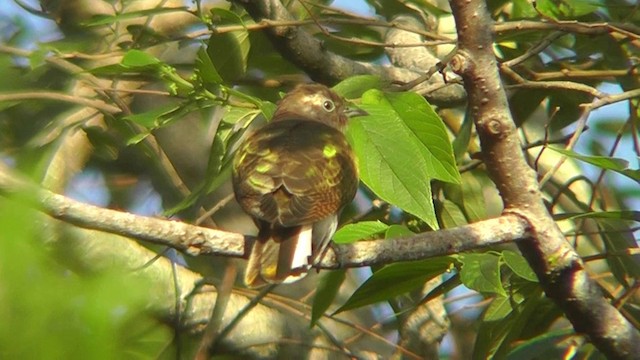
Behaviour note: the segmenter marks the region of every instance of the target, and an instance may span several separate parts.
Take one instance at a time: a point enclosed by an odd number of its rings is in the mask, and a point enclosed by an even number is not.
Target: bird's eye
[[[335,105],[334,105],[333,101],[329,100],[325,100],[323,104],[323,107],[325,111],[330,112],[334,110],[335,109]]]

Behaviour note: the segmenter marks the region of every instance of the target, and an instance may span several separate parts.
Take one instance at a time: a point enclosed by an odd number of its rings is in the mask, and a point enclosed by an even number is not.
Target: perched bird
[[[337,227],[339,211],[352,201],[357,190],[359,179],[353,152],[344,135],[344,130],[349,116],[366,114],[361,110],[347,108],[344,100],[327,87],[317,84],[300,85],[284,96],[279,103],[271,121],[254,132],[241,144],[235,155],[233,165],[233,185],[235,196],[242,209],[254,219],[259,232],[250,254],[245,276],[245,285],[252,287],[273,283],[289,283],[304,277],[309,269],[324,253]]]

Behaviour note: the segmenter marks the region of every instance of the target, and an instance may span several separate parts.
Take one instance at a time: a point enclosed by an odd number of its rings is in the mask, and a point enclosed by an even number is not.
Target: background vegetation
[[[639,258],[637,239],[640,170],[638,165],[640,6],[625,0],[561,1],[372,1],[332,3],[328,1],[34,0],[13,0],[20,10],[8,13],[8,4],[0,5],[0,324],[0,358],[452,358],[577,358],[634,358],[640,353]],[[259,291],[245,289],[240,282],[246,243],[256,229],[234,202],[229,181],[229,161],[240,137],[250,125],[269,118],[281,93],[309,80],[324,83],[371,114],[350,122],[348,135],[358,156],[362,184],[355,202],[342,213],[343,226],[319,270],[300,283]]]

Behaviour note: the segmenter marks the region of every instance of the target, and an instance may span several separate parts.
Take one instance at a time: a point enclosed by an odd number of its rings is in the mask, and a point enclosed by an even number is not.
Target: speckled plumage
[[[303,276],[313,262],[325,249],[335,230],[339,211],[353,199],[357,190],[358,182],[357,169],[353,153],[343,133],[347,120],[347,111],[343,100],[329,89],[322,85],[312,84],[298,86],[281,100],[271,122],[262,127],[248,137],[238,150],[234,158],[233,179],[235,197],[245,212],[251,216],[259,227],[259,233],[250,256],[244,279],[248,286],[257,286],[267,283],[292,282]]]

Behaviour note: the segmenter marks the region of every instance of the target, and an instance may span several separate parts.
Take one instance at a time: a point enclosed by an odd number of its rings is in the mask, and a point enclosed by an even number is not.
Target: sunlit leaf
[[[122,65],[128,68],[134,68],[132,69],[147,67],[151,66],[155,66],[161,63],[161,61],[155,57],[148,53],[140,50],[133,49],[128,51],[123,57],[121,61]]]
[[[522,278],[533,282],[537,282],[538,278],[524,257],[521,255],[509,250],[504,250],[502,253],[502,257],[506,264],[514,273]]]
[[[340,307],[336,312],[337,313],[388,300],[399,295],[403,294],[421,287],[429,280],[441,274],[450,268],[453,259],[449,257],[443,257],[421,261],[398,263],[388,265],[377,271],[355,291],[345,304]]]
[[[507,296],[501,280],[499,256],[491,253],[473,253],[469,254],[460,254],[458,259],[461,264],[460,274],[463,284],[469,288],[482,293],[494,293],[503,296]]]
[[[348,224],[340,228],[335,234],[333,238],[334,242],[339,244],[350,243],[364,239],[368,239],[387,230],[389,226],[379,221],[362,221],[354,224]]]
[[[592,156],[582,155],[570,150],[563,149],[556,147],[548,147],[548,149],[558,152],[568,157],[582,161],[598,167],[604,169],[613,171],[640,182],[640,169],[628,169],[629,164],[627,160],[604,156]]]
[[[332,89],[340,95],[348,99],[358,98],[362,96],[362,94],[371,89],[381,89],[383,82],[380,77],[373,75],[359,75],[357,76],[353,76],[346,79],[335,85]]]
[[[456,168],[451,146],[441,121],[422,97],[414,93],[395,93],[386,94],[378,90],[369,90],[363,94],[360,106],[370,115],[352,119],[348,131],[358,158],[362,181],[382,199],[399,207],[423,220],[433,229],[438,228],[430,190],[430,180],[433,178],[458,183],[460,178]]]

